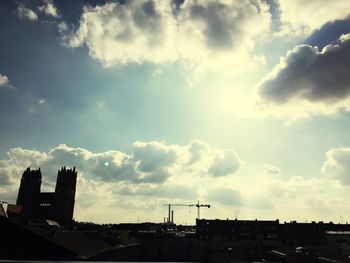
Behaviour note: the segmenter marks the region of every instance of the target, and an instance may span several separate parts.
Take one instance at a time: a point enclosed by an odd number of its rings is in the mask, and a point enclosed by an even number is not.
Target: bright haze
[[[162,222],[167,215],[167,203],[190,204],[210,204],[211,208],[202,208],[201,215],[206,218],[270,219],[344,222],[350,220],[350,7],[349,0],[237,0],[233,1],[185,0],[62,1],[54,0],[21,1],[2,0],[0,6],[0,200],[15,203],[22,173],[29,166],[34,169],[40,167],[43,174],[42,191],[51,191],[55,184],[57,171],[61,166],[76,167],[78,174],[75,214],[75,220],[103,223],[126,222]],[[195,224],[196,210],[192,207],[174,207],[174,221],[179,224]]]

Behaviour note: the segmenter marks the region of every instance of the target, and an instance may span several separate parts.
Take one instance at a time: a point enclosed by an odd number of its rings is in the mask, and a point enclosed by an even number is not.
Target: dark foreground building
[[[32,170],[28,167],[23,174],[22,177],[18,194],[17,203],[17,208],[22,208],[18,211],[17,209],[18,216],[29,219],[48,219],[56,221],[62,224],[70,223],[73,219],[73,213],[74,209],[76,185],[77,174],[75,167],[72,169],[67,169],[66,167],[62,167],[58,172],[55,192],[41,192],[41,188],[42,176],[40,168],[37,170]]]

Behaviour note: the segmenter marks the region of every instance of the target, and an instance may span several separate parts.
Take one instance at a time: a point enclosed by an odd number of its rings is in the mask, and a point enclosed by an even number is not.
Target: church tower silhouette
[[[75,167],[72,169],[67,169],[66,167],[62,167],[58,172],[55,190],[55,192],[41,192],[42,175],[40,169],[36,170],[31,170],[29,166],[23,173],[18,193],[17,204],[18,205],[22,206],[21,217],[29,219],[49,219],[54,220],[62,224],[67,224],[73,220],[76,187],[77,173]]]
[[[53,213],[57,222],[67,222],[72,220],[73,216],[75,197],[76,183],[77,173],[75,167],[72,169],[66,169],[66,167],[62,167],[58,172],[54,198],[53,203]]]

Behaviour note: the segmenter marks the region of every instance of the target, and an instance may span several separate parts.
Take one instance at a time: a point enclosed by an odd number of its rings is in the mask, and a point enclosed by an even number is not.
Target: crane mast
[[[195,206],[197,207],[197,219],[200,219],[200,209],[201,207],[205,207],[210,208],[210,205],[202,204],[199,203],[199,200],[198,202]]]

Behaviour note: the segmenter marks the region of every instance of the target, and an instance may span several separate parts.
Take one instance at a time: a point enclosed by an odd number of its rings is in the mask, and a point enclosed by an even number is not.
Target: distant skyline
[[[203,208],[200,213],[204,218],[275,219],[281,220],[350,222],[350,5],[348,0],[261,0],[248,1],[171,0],[69,1],[47,0],[27,1],[0,0],[0,200],[15,203],[22,174],[27,167],[40,168],[43,174],[42,191],[53,191],[57,172],[61,166],[76,167],[78,174],[75,213],[75,220],[103,223],[126,222],[162,222],[167,215],[166,203],[211,204],[211,209]],[[197,212],[195,208],[175,207],[175,224],[194,224]]]

